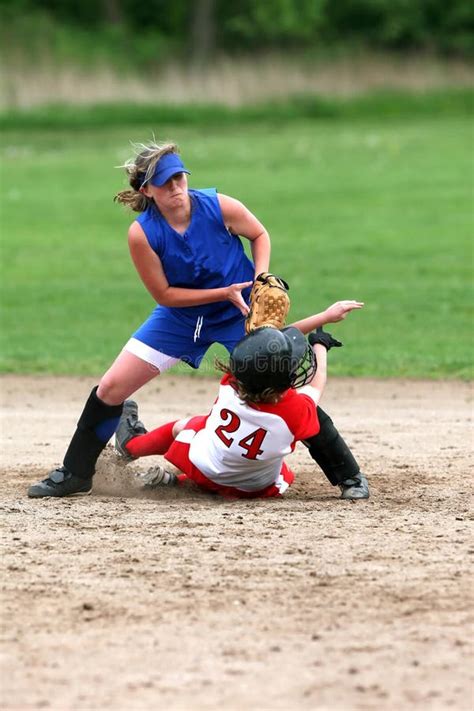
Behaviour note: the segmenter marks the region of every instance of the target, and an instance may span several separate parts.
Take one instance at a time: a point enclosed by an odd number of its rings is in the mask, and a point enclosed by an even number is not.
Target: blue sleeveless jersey
[[[229,232],[224,223],[215,188],[199,190],[189,190],[192,206],[191,221],[183,236],[172,228],[153,204],[137,218],[151,247],[160,259],[166,276],[170,286],[195,289],[220,288],[231,284],[254,280],[254,266],[245,254],[240,237]],[[241,314],[238,309],[228,301],[179,308],[158,306],[159,310],[167,310],[185,319],[195,319],[201,316],[212,322],[223,321]],[[247,302],[250,288],[242,293]]]

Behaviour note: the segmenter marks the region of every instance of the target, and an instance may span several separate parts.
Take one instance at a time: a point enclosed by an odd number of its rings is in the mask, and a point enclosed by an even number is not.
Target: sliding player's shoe
[[[340,486],[341,490],[341,498],[347,500],[369,499],[369,486],[366,477],[360,472],[349,479],[344,480]]]
[[[157,465],[146,472],[137,475],[137,478],[144,487],[145,488],[153,488],[163,486],[176,486],[179,482],[178,477],[173,473],[167,471],[164,467]]]

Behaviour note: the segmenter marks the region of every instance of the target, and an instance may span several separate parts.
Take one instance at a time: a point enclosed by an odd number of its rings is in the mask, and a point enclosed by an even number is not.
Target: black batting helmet
[[[245,388],[248,392],[257,394],[268,388],[281,392],[291,387],[297,388],[302,386],[313,378],[316,371],[316,362],[314,354],[305,337],[297,328],[290,327],[280,330],[270,327],[263,327],[255,330],[238,342],[231,354],[230,361],[230,369],[232,374]]]

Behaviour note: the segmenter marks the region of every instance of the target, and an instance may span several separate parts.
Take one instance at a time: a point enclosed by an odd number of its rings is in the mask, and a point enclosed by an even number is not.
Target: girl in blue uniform
[[[130,338],[113,364],[90,394],[61,466],[51,472],[46,479],[31,486],[27,492],[30,497],[62,496],[88,494],[91,490],[96,461],[117,427],[126,398],[180,359],[196,369],[210,345],[215,342],[223,344],[229,352],[244,335],[244,319],[249,310],[248,298],[253,280],[259,273],[269,271],[270,241],[267,230],[239,200],[217,193],[215,189],[188,190],[187,171],[174,143],[141,145],[137,156],[125,165],[131,189],[120,192],[115,199],[140,214],[130,227],[128,235],[131,256],[141,280],[158,305],[149,317]],[[334,467],[338,467],[337,476],[350,475],[351,488],[357,487],[358,466],[329,418],[320,411],[321,435],[314,446],[308,442],[310,452],[331,481]],[[245,255],[239,235],[250,241],[253,264]],[[345,450],[335,451],[335,435],[344,444]],[[359,490],[353,498],[362,498]]]
[[[29,496],[37,497],[90,493],[97,458],[116,429],[125,399],[149,381],[181,359],[196,369],[210,345],[216,341],[230,350],[244,335],[244,318],[248,312],[248,295],[255,276],[269,269],[270,241],[267,230],[239,200],[217,193],[215,189],[188,190],[187,171],[181,159],[176,144],[151,144],[141,146],[138,155],[125,166],[132,189],[118,193],[116,200],[140,214],[130,227],[128,237],[131,256],[142,281],[158,305],[147,320],[134,334],[89,397],[61,467],[51,472],[47,479],[29,488]],[[246,257],[239,235],[250,241],[253,263]]]

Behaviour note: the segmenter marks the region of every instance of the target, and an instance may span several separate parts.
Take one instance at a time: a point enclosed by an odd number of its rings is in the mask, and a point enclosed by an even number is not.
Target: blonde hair
[[[153,140],[145,144],[141,143],[132,144],[135,151],[135,157],[128,160],[120,167],[124,168],[129,180],[129,183],[132,189],[122,190],[115,195],[114,201],[122,204],[137,212],[142,212],[146,210],[149,205],[153,204],[153,200],[140,192],[141,186],[153,176],[156,166],[161,157],[166,154],[171,153],[179,154],[179,147],[174,143],[157,143]]]
[[[216,369],[231,376],[231,383],[241,400],[247,403],[259,403],[276,404],[282,399],[283,393],[282,391],[278,391],[273,388],[266,388],[257,393],[249,392],[245,387],[232,373],[229,364],[223,362],[218,359],[215,359],[215,365]]]

